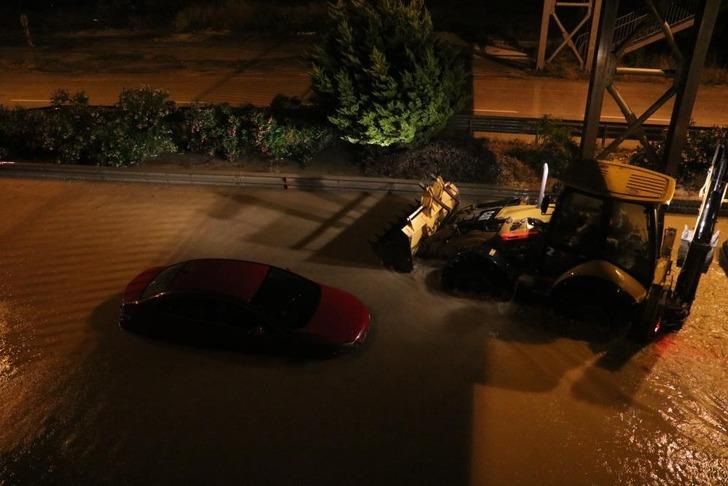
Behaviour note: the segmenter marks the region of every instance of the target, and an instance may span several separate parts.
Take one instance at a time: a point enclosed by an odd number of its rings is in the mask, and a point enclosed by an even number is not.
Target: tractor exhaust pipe
[[[546,189],[548,178],[549,172],[549,168],[548,163],[543,163],[542,177],[539,194],[537,204],[538,207],[542,207],[543,202],[546,195]]]

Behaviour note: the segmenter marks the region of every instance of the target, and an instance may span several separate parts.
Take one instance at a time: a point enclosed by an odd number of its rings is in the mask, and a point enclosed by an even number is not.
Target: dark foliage
[[[71,95],[61,89],[53,94],[51,108],[42,110],[21,110],[5,111],[0,118],[7,120],[0,123],[0,141],[9,155],[34,159],[49,159],[62,164],[70,163],[117,166],[134,164],[164,152],[169,152],[177,150],[171,138],[171,130],[166,120],[174,110],[174,104],[169,101],[165,92],[148,88],[126,90],[121,93],[119,101],[114,107],[90,107],[86,95],[81,92]]]
[[[232,160],[239,158],[243,153],[256,153],[277,159],[286,159],[302,163],[329,147],[334,139],[333,130],[316,115],[315,109],[303,104],[297,99],[278,96],[269,110],[250,107],[235,110],[228,105],[210,106],[193,106],[186,116],[187,147],[190,151],[220,156]]]
[[[179,145],[190,151],[234,160],[246,153],[258,154],[277,159],[286,159],[303,163],[330,146],[335,139],[333,130],[313,108],[295,99],[279,97],[272,109],[264,109],[252,107],[234,108],[229,105],[194,105],[185,114],[177,109],[165,92],[149,88],[122,91],[117,104],[112,107],[90,107],[83,92],[72,96],[62,90],[54,94],[52,107],[41,110],[8,110],[0,107],[0,156],[83,164],[122,166],[135,164],[166,152],[175,152]]]
[[[535,170],[540,172],[544,163],[548,163],[551,175],[558,176],[564,172],[572,161],[578,156],[578,147],[572,138],[569,129],[561,126],[557,121],[545,116],[539,123],[534,144],[517,143],[507,154],[522,161]]]
[[[229,160],[235,160],[252,147],[252,131],[241,114],[236,112],[227,104],[214,106],[208,105],[203,106],[195,105],[187,112],[185,123],[187,138],[187,149],[193,152],[204,153],[211,156],[219,156]]]
[[[480,139],[438,139],[430,142],[418,148],[410,149],[379,149],[367,150],[363,157],[364,172],[369,175],[426,180],[431,178],[431,174],[440,175],[449,181],[468,182],[495,183],[499,174],[499,168],[494,155],[488,148],[487,141]]]
[[[254,145],[261,154],[278,159],[286,159],[304,163],[314,156],[330,146],[334,140],[333,131],[326,125],[297,123],[290,120],[281,120],[269,112],[263,111],[256,111],[251,113],[249,120],[253,133]]]
[[[728,127],[716,127],[705,131],[689,130],[678,171],[677,178],[679,184],[688,189],[699,189],[704,182],[708,170],[711,165],[716,148],[719,144],[728,142]],[[648,159],[644,146],[640,146],[631,158],[630,163],[655,170],[663,170]],[[664,140],[652,144],[655,151],[660,157],[664,150]]]

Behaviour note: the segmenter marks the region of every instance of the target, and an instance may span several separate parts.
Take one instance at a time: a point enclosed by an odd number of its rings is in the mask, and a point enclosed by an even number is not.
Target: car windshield
[[[320,286],[302,277],[283,270],[271,267],[260,288],[251,301],[251,305],[256,308],[275,321],[278,325],[288,328],[302,328],[308,323],[318,306],[320,298]]]
[[[142,299],[150,297],[166,291],[171,283],[183,267],[184,263],[178,263],[167,268],[161,271],[145,289],[141,297]]]
[[[624,269],[641,282],[649,282],[651,278],[653,256],[650,244],[649,218],[650,211],[648,207],[638,204],[615,200],[604,199],[574,191],[564,193],[559,203],[559,214],[555,215],[551,222],[550,240],[553,245],[590,258],[604,259]]]

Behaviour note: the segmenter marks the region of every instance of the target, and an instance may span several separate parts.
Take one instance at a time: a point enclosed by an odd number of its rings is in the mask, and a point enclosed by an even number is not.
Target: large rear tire
[[[640,312],[636,315],[632,325],[631,334],[633,338],[642,343],[648,343],[654,341],[664,331],[663,318],[663,306],[664,308],[663,290],[658,286],[652,286],[649,290],[647,297],[640,309]]]
[[[485,256],[478,253],[462,253],[450,260],[446,265],[443,271],[442,278],[443,287],[447,290],[478,296],[488,296],[500,300],[509,300],[514,294],[514,284],[506,272]]]

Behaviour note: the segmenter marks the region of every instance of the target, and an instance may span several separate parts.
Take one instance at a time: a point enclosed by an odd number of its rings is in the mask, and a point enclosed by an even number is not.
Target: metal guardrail
[[[133,183],[222,186],[282,190],[325,191],[359,191],[407,194],[421,194],[420,180],[347,176],[304,176],[297,174],[282,174],[233,171],[198,172],[160,171],[125,168],[59,165],[43,163],[26,163],[4,162],[0,164],[0,178],[22,178]],[[516,195],[531,200],[538,196],[538,191],[472,183],[459,183],[458,187],[462,195],[475,198],[499,199]]]
[[[4,162],[0,164],[0,178],[90,181],[102,181],[106,182],[217,186],[278,190],[324,191],[356,191],[390,193],[406,195],[420,195],[422,191],[419,180],[401,179],[345,176],[324,176],[316,177],[293,174],[276,174],[233,171],[222,171],[213,173],[144,170],[138,169],[77,166],[64,166],[42,163],[25,163]],[[536,201],[539,191],[526,189],[471,183],[457,183],[460,193],[465,198],[485,201],[517,196],[528,201]],[[674,200],[669,208],[669,213],[688,214],[697,214],[700,204],[699,200],[698,199]],[[728,206],[721,211],[721,216],[728,216]]]
[[[447,129],[455,131],[501,133],[524,134],[535,135],[539,133],[539,125],[543,122],[543,118],[515,117],[488,116],[461,114],[453,117],[448,124]],[[599,138],[612,139],[623,133],[627,126],[626,122],[600,122]],[[565,127],[570,129],[572,136],[580,136],[583,130],[583,120],[567,120],[551,119],[552,122],[559,126]],[[661,139],[669,125],[657,124],[644,124],[643,128],[648,139],[653,140]],[[693,126],[689,129],[696,131],[708,131],[711,127]],[[638,140],[638,136],[634,135],[628,139]]]

